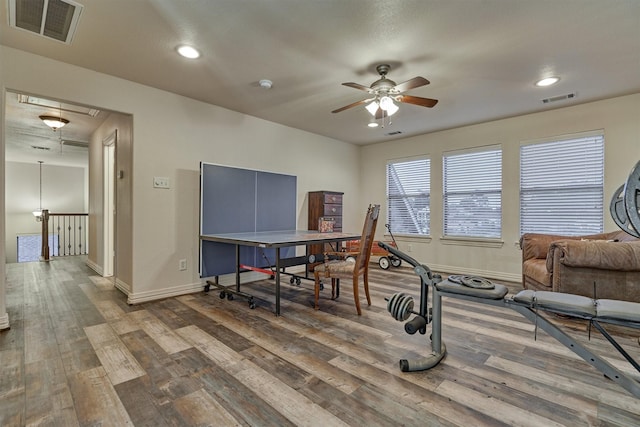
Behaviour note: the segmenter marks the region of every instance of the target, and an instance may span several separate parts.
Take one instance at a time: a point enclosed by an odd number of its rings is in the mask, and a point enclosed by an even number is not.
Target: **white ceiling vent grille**
[[[65,146],[69,146],[81,148],[88,148],[89,143],[88,142],[80,141],[66,140],[62,140],[62,142]]]
[[[83,7],[82,5],[70,0],[9,0],[9,18],[11,26],[42,35],[42,36],[68,44],[71,44]]]

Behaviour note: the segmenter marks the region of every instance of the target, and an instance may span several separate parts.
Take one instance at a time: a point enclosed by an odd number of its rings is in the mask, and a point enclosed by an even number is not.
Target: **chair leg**
[[[315,302],[314,306],[315,310],[319,310],[319,303],[320,283],[319,271],[314,271],[315,285],[314,283]]]
[[[368,281],[368,273],[365,269],[364,275],[363,273],[364,287],[365,293],[368,305],[370,306],[371,304],[371,300],[369,292]]]
[[[358,276],[355,276],[353,280],[353,290],[355,303],[358,315],[361,315],[361,310],[359,296],[359,283]]]
[[[332,278],[331,281],[332,288],[332,292],[331,299],[334,300],[338,297],[338,294],[336,292],[337,287],[339,282],[337,281],[340,279]]]

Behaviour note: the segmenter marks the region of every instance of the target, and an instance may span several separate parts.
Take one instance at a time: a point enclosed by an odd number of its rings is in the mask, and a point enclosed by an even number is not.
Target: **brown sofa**
[[[528,289],[550,291],[582,295],[593,298],[612,299],[640,302],[640,240],[622,231],[583,236],[567,236],[527,233],[521,236],[523,288]]]

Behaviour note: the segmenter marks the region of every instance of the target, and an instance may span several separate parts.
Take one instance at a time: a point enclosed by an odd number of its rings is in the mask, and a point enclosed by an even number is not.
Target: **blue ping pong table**
[[[255,307],[252,295],[240,291],[240,272],[250,270],[257,271],[272,275],[275,279],[275,314],[280,316],[280,279],[281,269],[292,266],[313,263],[314,259],[308,255],[281,258],[280,249],[286,247],[305,246],[318,244],[337,243],[350,240],[359,240],[362,235],[348,232],[338,232],[322,233],[311,230],[291,230],[287,231],[246,232],[236,233],[208,234],[199,236],[201,240],[235,245],[236,262],[235,271],[236,280],[235,291],[228,289],[208,280],[204,290],[209,291],[210,286],[215,286],[223,290],[222,296],[235,294],[247,298],[251,308]],[[274,248],[276,252],[274,270],[269,270],[243,265],[240,260],[240,249],[243,245],[261,248]]]

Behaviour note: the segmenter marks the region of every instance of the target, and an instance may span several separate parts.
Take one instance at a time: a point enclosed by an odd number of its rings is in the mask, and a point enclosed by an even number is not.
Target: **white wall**
[[[359,197],[359,151],[357,146],[286,127],[134,83],[2,46],[0,50],[0,60],[3,70],[0,83],[3,89],[37,94],[133,115],[132,195],[133,199],[133,272],[129,302],[136,302],[201,288],[197,271],[198,237],[198,180],[199,162],[203,161],[294,175],[298,177],[298,226],[306,228],[307,192],[317,190],[345,191],[345,229],[360,230],[363,213],[369,200]],[[171,184],[170,190],[152,189],[153,176],[169,177]],[[178,259],[187,258],[188,271],[178,271]],[[4,283],[0,293],[4,295]]]
[[[385,200],[386,182],[386,163],[390,160],[422,155],[428,155],[431,159],[431,238],[398,238],[400,249],[406,250],[411,245],[413,257],[437,271],[465,274],[474,274],[510,280],[521,280],[521,254],[517,244],[519,237],[519,147],[522,142],[603,128],[605,136],[605,230],[610,231],[618,229],[610,218],[608,204],[615,190],[624,183],[631,169],[640,158],[640,94],[627,96],[480,124],[363,147],[361,151],[361,182],[366,183],[362,189],[362,198]],[[490,145],[499,144],[503,151],[503,203],[502,244],[497,247],[478,246],[478,242],[449,242],[442,239],[442,155],[447,151]],[[381,224],[386,220],[386,209],[382,210]]]
[[[4,241],[5,233],[5,192],[6,182],[4,170],[5,158],[5,145],[4,141],[5,129],[5,113],[6,91],[3,84],[4,80],[4,66],[3,57],[0,53],[0,122],[2,125],[0,132],[0,223],[0,242]],[[6,267],[4,262],[0,262],[0,331],[10,327],[9,318],[6,308],[6,289],[5,276]],[[0,244],[0,261],[5,259],[5,245]]]
[[[295,175],[298,179],[298,227],[306,228],[307,192],[317,190],[345,191],[345,229],[360,230],[363,211],[369,202],[385,203],[385,166],[387,160],[423,154],[432,156],[432,241],[413,242],[413,256],[437,268],[518,280],[520,273],[520,252],[515,245],[518,238],[518,149],[520,141],[601,128],[605,130],[606,144],[605,178],[607,199],[622,182],[640,155],[640,94],[393,141],[363,148],[283,126],[131,82],[0,46],[0,85],[3,89],[24,92],[98,107],[133,115],[131,188],[133,217],[132,280],[129,301],[134,302],[200,289],[200,280],[197,273],[198,236],[198,170],[200,161]],[[444,151],[488,144],[501,144],[504,151],[504,198],[503,247],[495,248],[443,244],[440,240],[441,221],[441,156]],[[172,184],[169,190],[152,189],[153,176],[167,176]],[[0,329],[5,311],[4,273],[0,279]],[[178,271],[178,259],[188,260],[188,271]],[[3,208],[0,212],[0,224],[5,224]],[[0,149],[4,157],[4,137],[3,133]],[[0,121],[4,124],[4,101]],[[3,192],[0,196],[0,209],[4,203]],[[614,227],[608,219],[606,229]],[[379,222],[385,224],[384,215]]]
[[[33,163],[5,162],[5,170],[6,230],[5,234],[6,254],[6,263],[17,262],[16,245],[16,237],[21,234],[39,234],[41,230],[41,223],[36,221],[31,212],[39,207],[40,184],[39,169],[39,164]],[[42,166],[42,208],[54,213],[81,213],[86,212],[86,168],[49,165],[45,163]]]

